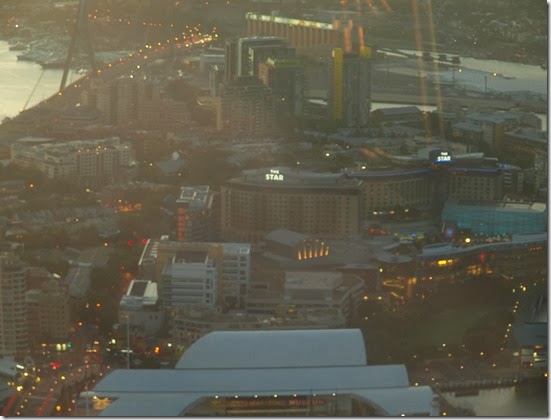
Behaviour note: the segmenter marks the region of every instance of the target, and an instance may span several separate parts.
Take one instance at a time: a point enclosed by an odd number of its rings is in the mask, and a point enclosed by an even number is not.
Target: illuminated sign
[[[448,152],[440,152],[440,153],[436,158],[436,162],[451,162],[451,154],[450,156]]]
[[[246,15],[246,19],[253,20],[267,21],[284,24],[291,25],[304,26],[308,26],[313,28],[326,29],[333,30],[334,28],[332,24],[310,21],[295,19],[281,17],[275,16],[263,15],[259,15],[254,13],[248,12]]]
[[[278,398],[266,397],[260,397],[256,398],[242,398],[236,399],[230,398],[210,399],[207,405],[212,408],[239,409],[262,409],[279,408],[284,409],[317,406],[325,405],[326,403],[325,399],[313,397],[314,398],[298,397],[282,397]]]
[[[280,174],[279,170],[275,169],[271,169],[270,172],[265,174],[265,178],[266,180],[275,181],[283,181],[284,179],[284,175],[282,174]]]

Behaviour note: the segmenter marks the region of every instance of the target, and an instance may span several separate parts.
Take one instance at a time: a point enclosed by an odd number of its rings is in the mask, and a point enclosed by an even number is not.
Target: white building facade
[[[217,289],[218,278],[215,260],[209,256],[207,252],[203,251],[180,251],[165,266],[162,273],[161,290],[161,294],[162,302],[164,307],[177,307],[187,305],[205,305],[212,306],[216,305]]]
[[[163,314],[160,308],[157,290],[157,284],[151,281],[145,280],[132,280],[129,288],[126,294],[122,297],[119,308],[119,321],[121,325],[125,325],[129,323],[128,327],[138,335],[142,335],[146,337],[155,336],[159,331],[162,325],[163,319]]]

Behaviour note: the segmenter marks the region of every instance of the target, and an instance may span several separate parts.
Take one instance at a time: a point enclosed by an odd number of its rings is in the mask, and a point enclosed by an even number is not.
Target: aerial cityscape
[[[0,403],[2,416],[548,416],[548,6],[545,1],[466,0],[3,0],[0,5],[0,302]]]

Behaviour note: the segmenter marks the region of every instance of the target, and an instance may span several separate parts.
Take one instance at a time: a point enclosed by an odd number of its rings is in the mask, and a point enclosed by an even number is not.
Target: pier
[[[465,395],[477,395],[479,390],[484,389],[491,389],[515,386],[519,383],[519,379],[516,377],[493,378],[479,379],[455,380],[443,382],[439,382],[438,384],[433,386],[433,389],[443,392],[455,392],[456,396]]]

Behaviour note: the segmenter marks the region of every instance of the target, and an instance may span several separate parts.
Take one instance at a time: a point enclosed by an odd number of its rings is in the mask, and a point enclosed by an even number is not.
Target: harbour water
[[[548,86],[547,81],[548,70],[539,66],[493,60],[472,58],[473,57],[460,57],[460,64],[453,68],[447,70],[440,70],[439,78],[443,81],[453,81],[458,84],[462,84],[472,89],[481,91],[510,92],[523,92],[530,91],[542,95],[547,95]],[[422,52],[410,50],[399,50],[405,53],[421,56]],[[432,67],[427,65],[426,72],[430,73]],[[436,54],[431,55],[436,58]],[[453,55],[445,54],[449,57]]]
[[[0,97],[0,122],[6,117],[14,117],[21,111],[34,105],[54,94],[59,88],[63,71],[59,69],[51,69],[43,70],[39,64],[28,61],[22,61],[17,59],[17,55],[22,51],[10,51],[8,42],[4,41],[0,41],[0,90],[2,93]]]
[[[480,390],[478,395],[455,397],[453,393],[444,393],[443,395],[450,404],[456,407],[472,410],[476,416],[491,416],[532,417],[548,417],[549,410],[547,394],[543,389],[539,392],[526,394],[519,394],[513,387],[488,390]]]
[[[0,41],[0,87],[2,94],[0,101],[0,122],[6,117],[14,117],[22,110],[32,106],[56,93],[59,87],[63,71],[59,69],[43,69],[39,64],[27,61],[18,60],[17,56],[21,51],[10,51],[7,41]],[[521,79],[535,80],[539,83],[546,82],[547,78],[547,71],[536,66],[532,66],[516,63],[501,62],[494,60],[481,60],[466,57],[461,59],[462,66],[469,67],[477,70],[490,71],[494,70],[502,74]],[[387,107],[404,106],[400,104],[372,103],[372,109]],[[542,129],[547,130],[547,114],[537,114],[542,121]],[[435,107],[418,104],[419,108],[425,111],[433,111]],[[76,76],[70,73],[69,80]]]

